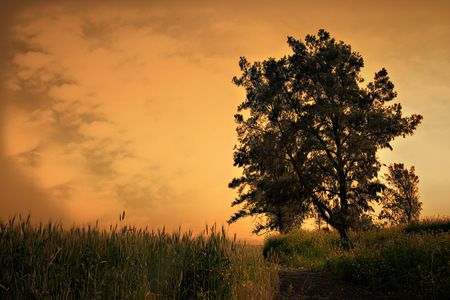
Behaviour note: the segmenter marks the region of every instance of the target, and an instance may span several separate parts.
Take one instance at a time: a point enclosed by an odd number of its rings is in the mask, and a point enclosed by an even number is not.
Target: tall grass
[[[191,231],[168,233],[163,230],[151,231],[115,226],[108,231],[99,229],[95,226],[64,230],[60,224],[31,225],[29,217],[25,221],[19,217],[19,221],[14,218],[5,223],[0,224],[0,299],[37,299],[41,298],[68,299],[90,298],[95,299],[240,299],[271,299],[278,289],[277,269],[264,261],[260,249],[227,238],[225,230],[218,231],[215,227],[208,228],[200,235],[194,236]]]
[[[442,217],[440,218],[425,218],[419,221],[414,221],[407,225],[404,230],[406,233],[413,232],[417,233],[420,232],[448,232],[450,228],[450,217]]]
[[[395,292],[413,298],[422,298],[445,299],[450,295],[450,240],[447,233],[433,233],[426,232],[419,234],[399,234],[375,246],[355,248],[353,251],[332,257],[326,262],[326,267],[342,278],[364,284],[372,288],[389,292]]]
[[[312,231],[294,231],[286,235],[277,236],[267,240],[264,247],[264,254],[276,256],[280,263],[292,266],[326,270],[330,271],[344,279],[364,284],[373,289],[396,293],[411,298],[447,299],[450,294],[450,242],[448,230],[449,224],[449,218],[430,218],[412,224],[353,233],[351,237],[354,248],[347,252],[340,246],[338,234],[334,232]]]

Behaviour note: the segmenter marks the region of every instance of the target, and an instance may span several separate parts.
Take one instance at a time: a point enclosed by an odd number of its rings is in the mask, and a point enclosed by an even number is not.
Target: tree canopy
[[[377,178],[381,164],[377,156],[377,149],[392,148],[390,144],[395,137],[411,135],[422,120],[422,115],[402,116],[402,107],[399,103],[387,104],[398,96],[385,68],[375,74],[373,81],[363,87],[364,79],[359,75],[364,65],[363,58],[342,41],[338,42],[324,30],[319,30],[318,36],[308,35],[303,42],[288,36],[287,42],[294,53],[279,59],[270,58],[261,62],[250,63],[242,56],[239,63],[242,75],[233,79],[234,84],[246,89],[246,99],[240,104],[236,116],[238,143],[234,150],[234,165],[242,168],[242,176],[233,180],[229,186],[238,189],[238,196],[232,205],[241,205],[241,209],[228,221],[233,222],[242,217],[258,214],[270,214],[272,203],[284,206],[293,204],[303,217],[313,210],[340,233],[341,237],[348,240],[348,230],[357,224],[364,213],[373,210],[371,203],[379,200],[377,193],[381,191],[382,185]]]

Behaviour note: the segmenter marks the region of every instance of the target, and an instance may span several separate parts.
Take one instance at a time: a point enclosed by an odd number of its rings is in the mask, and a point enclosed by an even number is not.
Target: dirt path
[[[279,271],[280,283],[280,293],[276,299],[280,300],[293,299],[375,299],[379,300],[384,299],[398,299],[398,298],[381,293],[382,292],[371,291],[361,286],[351,283],[342,281],[333,276],[332,274],[318,271],[313,271],[301,268],[292,268],[282,267]]]

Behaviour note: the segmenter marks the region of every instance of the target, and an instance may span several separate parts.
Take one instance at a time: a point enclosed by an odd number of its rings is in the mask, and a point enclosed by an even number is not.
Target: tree
[[[233,78],[235,85],[246,88],[246,99],[239,107],[236,115],[238,142],[234,150],[234,165],[243,168],[243,175],[229,185],[233,188],[238,188],[239,196],[233,205],[243,204],[245,213],[230,219],[230,223],[243,216],[261,213],[257,210],[245,210],[246,206],[265,205],[266,197],[256,197],[263,192],[255,192],[266,179],[268,166],[279,165],[294,179],[296,198],[305,207],[311,206],[330,225],[338,231],[343,239],[348,240],[348,231],[359,223],[362,214],[373,210],[371,203],[379,200],[378,194],[383,186],[376,178],[381,165],[376,154],[378,149],[391,148],[390,143],[397,136],[412,135],[422,118],[419,114],[403,118],[401,104],[386,105],[397,96],[385,68],[376,73],[374,80],[365,87],[360,86],[364,80],[359,74],[365,63],[359,54],[351,51],[351,47],[330,37],[328,32],[319,29],[318,37],[307,35],[304,43],[288,36],[288,43],[294,54],[276,60],[272,58],[251,64],[243,57],[239,60],[242,76]]]
[[[388,166],[388,173],[384,175],[384,177],[388,185],[386,189],[383,192],[383,201],[382,199],[383,208],[379,217],[389,219],[393,224],[408,223],[419,218],[422,208],[422,204],[419,200],[418,188],[419,178],[415,173],[415,169],[413,165],[408,172],[403,163],[395,163]]]

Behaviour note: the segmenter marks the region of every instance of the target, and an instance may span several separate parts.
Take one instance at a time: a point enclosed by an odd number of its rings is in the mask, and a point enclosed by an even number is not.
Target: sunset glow
[[[362,74],[368,83],[375,73],[385,66],[394,84],[405,115],[416,113],[423,115],[424,120],[412,137],[395,140],[392,150],[382,150],[379,155],[384,163],[403,162],[407,168],[414,165],[420,180],[419,191],[423,205],[422,216],[450,215],[448,179],[450,175],[450,98],[449,3],[442,1],[426,1],[378,1],[370,5],[355,1],[275,1],[138,1],[134,2],[110,1],[91,3],[87,1],[25,1],[20,4],[1,4],[1,28],[0,143],[0,219],[5,220],[17,213],[30,214],[36,220],[61,220],[65,225],[94,223],[97,219],[103,225],[115,224],[121,211],[126,211],[126,222],[138,226],[174,230],[180,227],[201,230],[207,224],[224,225],[236,209],[230,206],[236,194],[227,184],[241,172],[233,166],[233,146],[237,143],[233,116],[246,93],[231,83],[233,76],[239,75],[238,57],[245,56],[250,62],[288,54],[287,35],[300,39],[323,28],[361,54],[366,64]],[[251,239],[251,220],[231,224],[229,231],[244,239]]]

